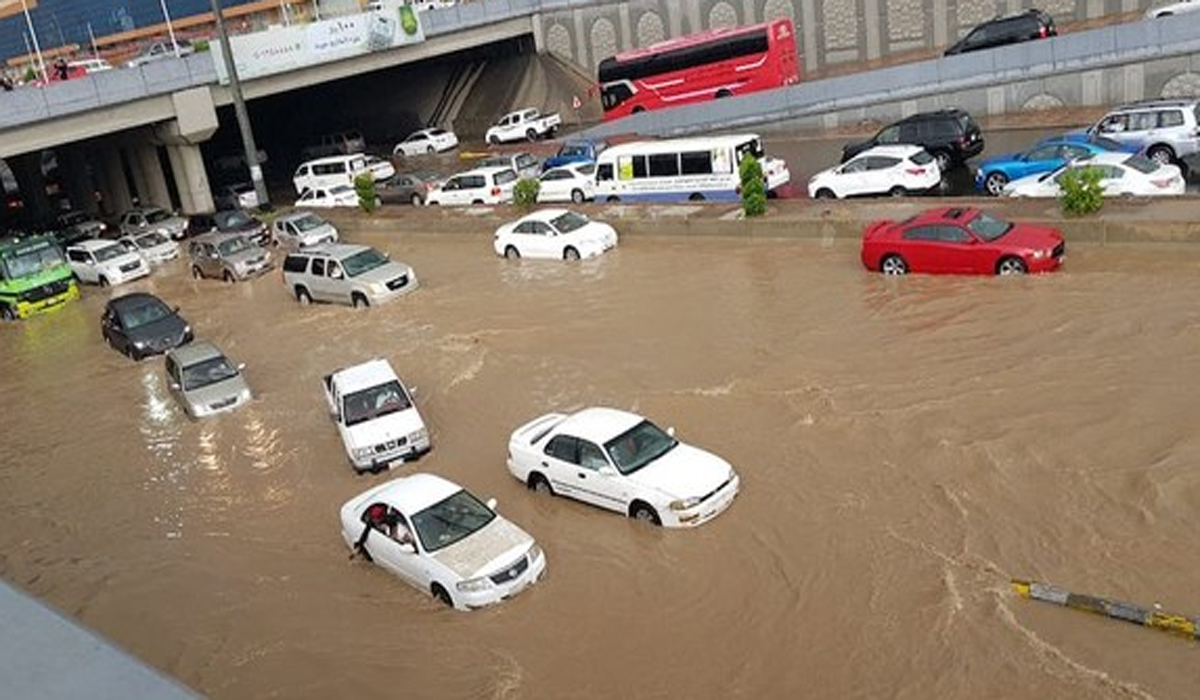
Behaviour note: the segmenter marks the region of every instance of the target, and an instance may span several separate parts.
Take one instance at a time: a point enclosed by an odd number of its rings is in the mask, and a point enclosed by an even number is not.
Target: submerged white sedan
[[[510,259],[516,259],[524,257],[569,260],[577,260],[597,256],[616,246],[618,239],[616,231],[606,223],[592,221],[582,214],[563,209],[545,209],[530,214],[514,222],[503,225],[495,231],[493,245],[495,253]]]
[[[1032,175],[1009,182],[1002,190],[1002,195],[1012,197],[1051,198],[1060,196],[1062,192],[1061,181],[1068,172],[1095,169],[1102,175],[1099,181],[1104,197],[1125,196],[1144,196],[1183,195],[1185,190],[1185,183],[1180,168],[1175,165],[1165,165],[1141,155],[1115,152],[1097,154],[1076,160],[1052,172]]]
[[[351,550],[451,607],[467,610],[501,602],[538,581],[545,571],[547,557],[528,533],[495,512],[495,500],[484,503],[458,485],[435,475],[418,473],[376,486],[346,502],[340,512],[342,536]]]
[[[510,473],[534,491],[570,497],[641,520],[666,527],[695,527],[715,517],[729,507],[739,490],[740,478],[732,466],[720,457],[676,440],[671,429],[663,430],[640,415],[611,408],[588,408],[572,414],[548,413],[518,428],[511,434],[507,463]]]

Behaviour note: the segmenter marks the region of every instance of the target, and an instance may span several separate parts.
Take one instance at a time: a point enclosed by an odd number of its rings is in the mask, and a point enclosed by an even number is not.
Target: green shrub
[[[26,83],[31,83],[37,80],[37,74],[33,67],[27,67],[22,80]]]
[[[537,200],[540,189],[540,181],[535,178],[523,177],[516,182],[513,193],[513,201],[514,205],[522,209],[528,210],[533,208],[537,204]]]
[[[739,168],[740,182],[740,190],[743,211],[746,217],[763,216],[766,212],[766,189],[762,169],[757,159],[748,154],[742,161]]]
[[[358,197],[358,202],[361,209],[368,213],[374,211],[379,204],[379,200],[376,193],[375,180],[373,174],[369,172],[365,172],[356,176],[354,180],[354,188]]]
[[[1081,168],[1068,168],[1063,174],[1059,182],[1062,192],[1060,196],[1060,204],[1063,212],[1068,215],[1086,215],[1100,210],[1103,205],[1103,191],[1100,182],[1103,176],[1101,169],[1092,166]]]
[[[192,42],[192,45],[196,53],[206,52],[210,50],[210,44],[208,40],[204,39],[198,39]]]

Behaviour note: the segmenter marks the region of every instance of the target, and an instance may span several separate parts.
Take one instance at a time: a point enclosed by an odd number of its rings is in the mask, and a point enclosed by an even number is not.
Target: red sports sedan
[[[933,208],[901,222],[886,220],[872,223],[864,231],[860,258],[867,269],[894,275],[911,273],[965,273],[1009,275],[1053,271],[1061,266],[1065,251],[1064,239],[1059,231],[1049,227],[1008,222],[994,217],[976,208]]]

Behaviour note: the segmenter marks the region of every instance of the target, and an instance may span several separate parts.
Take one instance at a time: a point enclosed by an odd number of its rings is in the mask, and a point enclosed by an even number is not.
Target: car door
[[[435,199],[438,204],[445,205],[449,205],[456,204],[460,199],[461,195],[460,190],[462,186],[462,177],[452,177],[443,184]]]
[[[563,169],[553,169],[548,171],[541,176],[541,186],[538,197],[539,202],[557,202],[570,200],[570,173]]]
[[[939,240],[941,244],[938,249],[940,271],[958,273],[981,272],[990,272],[994,250],[983,244],[965,229],[953,224],[944,224],[936,227]]]
[[[1037,147],[1026,153],[1021,159],[1019,163],[1014,163],[1015,171],[1010,179],[1017,179],[1028,175],[1055,170],[1065,165],[1066,161],[1063,157],[1063,147],[1059,145],[1046,145]]]
[[[1102,177],[1100,183],[1105,197],[1113,197],[1130,194],[1144,194],[1130,176],[1126,172],[1123,166],[1115,165],[1096,166],[1102,171]]]
[[[531,234],[527,236],[530,253],[528,257],[541,258],[551,258],[556,259],[561,258],[561,243],[557,238],[557,232],[547,223],[539,221],[528,222]]]
[[[580,469],[578,463],[578,438],[563,434],[559,434],[552,437],[546,445],[541,456],[540,464],[555,493],[584,501],[579,491],[580,482],[585,481],[587,474],[580,475]]]
[[[318,257],[314,257],[311,262],[310,273],[308,280],[310,292],[314,300],[325,301],[333,301],[334,297],[332,291],[329,286],[329,280],[327,276],[327,263],[325,258]]]
[[[364,523],[363,528],[371,528],[364,546],[378,565],[420,590],[428,591],[432,568],[425,554],[418,553],[417,545],[402,545],[387,534]],[[401,514],[401,522],[412,532],[410,519]]]
[[[612,465],[599,446],[587,440],[579,439],[578,444],[579,463],[576,470],[577,484],[580,499],[597,506],[619,512],[626,512],[630,499],[628,482]]]
[[[836,193],[841,197],[850,197],[859,195],[866,191],[866,173],[869,159],[865,156],[858,156],[847,163],[838,171],[834,185]]]
[[[210,242],[205,242],[199,245],[199,254],[198,258],[203,272],[206,277],[210,277],[217,278],[221,277],[223,272],[218,250],[214,244]]]
[[[97,283],[99,279],[94,258],[89,251],[82,249],[68,249],[67,254],[69,265],[72,269],[77,277],[82,281],[92,283]]]
[[[907,263],[911,272],[938,272],[940,263],[940,241],[938,232],[935,226],[929,225],[911,227],[902,233],[901,238],[903,242],[900,247],[900,254]]]
[[[129,353],[131,349],[131,344],[125,324],[119,313],[111,310],[110,317],[110,323],[108,337],[113,348],[123,353]]]
[[[862,176],[864,194],[878,194],[887,193],[894,187],[898,185],[903,187],[904,183],[901,177],[902,171],[895,167],[901,162],[898,158],[887,156],[872,156],[867,159],[867,166]]]
[[[325,262],[326,286],[330,300],[347,304],[351,303],[350,291],[352,286],[346,281],[344,271],[338,261],[330,259]]]

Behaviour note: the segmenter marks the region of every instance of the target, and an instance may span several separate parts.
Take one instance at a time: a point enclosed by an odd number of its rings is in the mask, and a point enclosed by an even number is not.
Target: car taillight
[[[1048,35],[1048,30],[1046,26],[1041,26],[1039,29],[1039,38],[1046,38]]]
[[[1152,184],[1160,188],[1165,188],[1171,185],[1175,178],[1171,177],[1170,178],[1166,178],[1154,180],[1150,180]]]
[[[910,168],[906,169],[906,173],[910,175],[917,176],[924,175],[926,171],[924,168]]]
[[[491,195],[497,197],[501,195],[501,188],[497,187],[493,187],[491,191]]]

